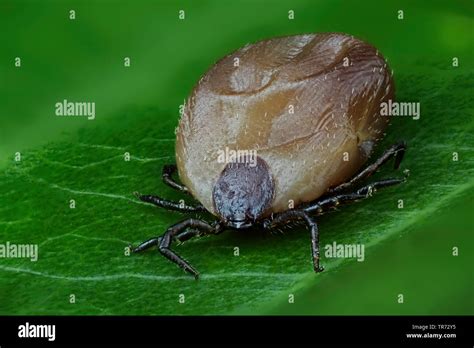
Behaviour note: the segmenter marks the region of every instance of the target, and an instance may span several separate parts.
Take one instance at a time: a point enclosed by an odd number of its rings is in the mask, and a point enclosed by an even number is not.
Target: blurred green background
[[[36,263],[14,259],[0,259],[0,314],[258,314],[473,314],[473,173],[474,6],[472,1],[221,1],[0,1],[0,241],[40,243],[40,260]],[[322,242],[367,243],[366,263],[326,261],[327,271],[315,277],[310,270],[308,237],[304,230],[288,232],[283,236],[226,235],[186,244],[178,248],[204,274],[203,279],[197,284],[155,253],[124,258],[123,247],[160,233],[181,216],[134,204],[131,192],[141,189],[176,199],[180,196],[158,182],[161,166],[174,160],[173,130],[178,121],[178,108],[200,77],[219,58],[248,43],[275,36],[333,31],[350,33],[375,45],[384,54],[393,70],[399,100],[421,102],[421,120],[395,119],[382,148],[401,138],[407,140],[410,147],[403,165],[413,173],[407,186],[378,193],[377,197],[321,219]],[[54,104],[63,100],[96,102],[96,120],[55,116]],[[188,299],[184,306],[177,303],[177,295],[185,292]],[[78,208],[72,211],[67,207],[70,198],[78,199]],[[395,205],[400,196],[407,202],[402,213]],[[231,253],[237,244],[243,253],[237,260]],[[460,247],[460,255],[454,258],[450,253],[454,244]],[[125,164],[122,157],[125,151],[132,153],[132,161]],[[22,152],[22,163],[12,161],[16,151]],[[397,294],[405,293],[405,304],[396,303]],[[296,303],[288,305],[288,293],[296,294]],[[79,299],[73,305],[67,300],[72,292]],[[69,10],[76,10],[76,20],[69,20]],[[185,20],[178,20],[178,10],[185,10]],[[131,67],[124,67],[124,57],[131,57]],[[21,57],[21,69],[14,66],[15,57]],[[459,152],[459,161],[452,162],[452,152]],[[290,9],[296,14],[294,20],[287,19]],[[453,56],[459,59],[459,67],[452,66]],[[393,176],[389,167],[380,175]],[[398,19],[398,10],[403,10],[404,20]]]

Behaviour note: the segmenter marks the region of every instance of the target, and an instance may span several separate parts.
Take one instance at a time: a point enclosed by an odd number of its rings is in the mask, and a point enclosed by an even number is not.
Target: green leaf
[[[309,252],[309,235],[304,229],[290,230],[281,235],[273,236],[258,232],[230,232],[217,236],[187,242],[174,248],[201,271],[203,277],[197,282],[154,251],[138,255],[124,256],[126,246],[162,234],[166,227],[182,218],[179,213],[171,213],[139,202],[130,194],[136,190],[158,194],[177,200],[181,197],[160,182],[160,170],[164,164],[173,162],[175,121],[156,123],[165,116],[158,110],[124,110],[119,123],[81,130],[71,141],[55,143],[24,154],[22,161],[6,169],[0,179],[0,240],[15,243],[38,243],[40,259],[36,262],[13,258],[0,260],[0,285],[1,297],[0,312],[12,314],[154,314],[228,313],[241,307],[252,308],[268,305],[293,289],[310,286],[320,281],[322,276],[312,274]],[[433,70],[433,75],[399,76],[400,100],[410,100],[415,94],[423,106],[422,117],[417,121],[406,118],[395,119],[379,151],[399,138],[406,139],[410,147],[402,166],[411,170],[410,180],[402,186],[380,191],[369,200],[345,207],[320,219],[321,243],[362,243],[370,250],[387,237],[400,234],[416,227],[419,222],[438,213],[441,208],[473,185],[472,148],[472,100],[468,86],[474,82],[473,75],[462,75],[447,71]],[[324,258],[325,277],[338,276],[335,271],[342,266],[338,260]],[[376,177],[394,176],[388,164]],[[178,303],[179,294],[185,294],[186,305]],[[397,200],[404,199],[404,209],[397,209]],[[454,163],[451,156],[456,151],[461,159]],[[75,294],[76,304],[69,304],[70,294]],[[124,161],[124,152],[130,153],[131,161]],[[240,248],[240,256],[234,256],[234,247]],[[70,208],[71,198],[77,203],[75,209]],[[453,110],[453,98],[459,107]]]

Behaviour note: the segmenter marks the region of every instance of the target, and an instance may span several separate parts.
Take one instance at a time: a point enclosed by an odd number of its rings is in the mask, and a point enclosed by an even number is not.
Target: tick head
[[[250,163],[246,162],[242,163],[230,163],[226,165],[215,185],[213,189],[213,201],[215,209],[225,225],[232,228],[241,229],[251,227],[255,221],[259,219],[271,207],[274,191],[274,183],[267,164],[263,159],[257,156],[257,161]]]

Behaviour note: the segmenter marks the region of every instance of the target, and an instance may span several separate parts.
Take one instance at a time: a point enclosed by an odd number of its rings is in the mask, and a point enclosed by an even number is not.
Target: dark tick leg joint
[[[162,176],[163,182],[174,189],[185,193],[189,193],[187,187],[183,185],[176,182],[172,177],[172,176],[177,170],[177,168],[175,164],[164,165],[162,172]]]

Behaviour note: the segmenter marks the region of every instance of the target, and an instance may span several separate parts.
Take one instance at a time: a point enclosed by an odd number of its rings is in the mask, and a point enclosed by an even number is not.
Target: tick
[[[305,223],[311,237],[311,252],[314,271],[321,272],[318,217],[340,205],[368,198],[378,189],[399,184],[407,180],[408,170],[404,176],[363,184],[365,180],[393,157],[397,170],[407,147],[404,141],[399,142],[388,148],[377,160],[363,169],[377,142],[383,138],[389,119],[380,115],[380,104],[394,98],[394,87],[390,71],[384,59],[374,47],[349,35],[334,33],[289,36],[270,39],[247,45],[217,62],[198,82],[187,101],[179,125],[176,140],[176,165],[165,165],[162,175],[164,183],[198,201],[195,205],[181,204],[153,195],[135,194],[140,200],[163,208],[188,213],[210,213],[213,219],[188,218],[169,227],[162,236],[149,239],[131,250],[136,253],[156,246],[161,254],[198,279],[199,273],[191,264],[169,248],[174,241],[183,242],[193,237],[220,233],[226,230],[241,230],[253,227],[269,230],[294,222]],[[177,170],[180,183],[172,177]]]

